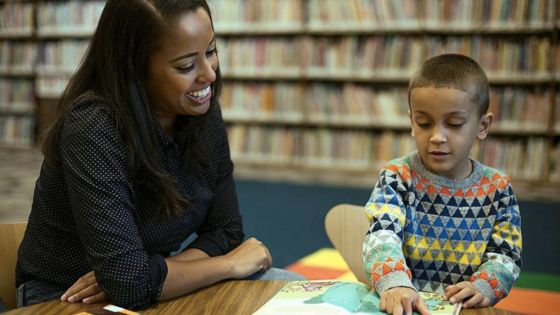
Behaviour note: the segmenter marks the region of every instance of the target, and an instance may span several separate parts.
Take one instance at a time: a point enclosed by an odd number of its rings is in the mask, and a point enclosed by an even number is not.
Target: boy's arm
[[[363,257],[367,275],[378,294],[382,294],[385,290],[395,287],[407,287],[415,289],[411,281],[411,273],[406,264],[405,258],[402,250],[403,234],[406,218],[406,207],[403,202],[403,196],[406,196],[407,190],[399,174],[391,170],[386,169],[380,172],[379,180],[366,206],[366,214],[371,223],[365,238],[363,246]]]
[[[516,198],[508,182],[500,199],[498,211],[492,235],[483,258],[483,262],[475,273],[471,276],[470,280],[477,289],[486,297],[490,300],[490,304],[494,305],[501,299],[508,295],[519,275],[521,264],[522,237],[521,234],[521,220],[518,206]]]

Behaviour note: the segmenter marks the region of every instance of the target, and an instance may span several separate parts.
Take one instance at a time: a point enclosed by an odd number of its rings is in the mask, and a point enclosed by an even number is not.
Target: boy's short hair
[[[466,56],[458,54],[442,54],[426,60],[410,80],[408,90],[408,100],[410,108],[410,97],[412,89],[424,87],[450,88],[464,91],[471,94],[473,103],[479,105],[481,117],[487,112],[489,105],[489,86],[487,77],[484,71],[478,63],[472,59]]]

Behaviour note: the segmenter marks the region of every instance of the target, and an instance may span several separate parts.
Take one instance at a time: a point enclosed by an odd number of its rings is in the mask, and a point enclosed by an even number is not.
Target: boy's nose
[[[434,127],[432,135],[430,141],[434,143],[445,143],[447,139],[444,131],[443,128]]]

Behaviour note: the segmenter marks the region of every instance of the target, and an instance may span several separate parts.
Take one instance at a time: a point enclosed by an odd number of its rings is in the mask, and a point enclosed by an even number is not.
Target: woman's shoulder
[[[114,107],[110,105],[109,101],[94,92],[85,92],[74,100],[71,107],[64,120],[64,124],[62,130],[62,136],[79,133],[83,134],[99,132],[105,133],[106,132],[116,131],[118,126]]]
[[[104,119],[114,120],[115,116],[114,107],[110,106],[110,102],[106,99],[91,90],[82,94],[75,99],[67,116],[66,123],[71,122],[83,122],[83,123],[95,121],[99,119],[106,120]]]

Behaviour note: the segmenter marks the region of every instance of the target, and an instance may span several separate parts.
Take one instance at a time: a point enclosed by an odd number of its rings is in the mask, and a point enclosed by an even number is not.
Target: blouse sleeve
[[[167,272],[166,264],[163,257],[157,254],[149,255],[145,250],[136,225],[133,210],[135,206],[133,194],[132,180],[127,169],[127,160],[124,146],[114,122],[105,109],[93,106],[86,106],[86,110],[78,107],[67,118],[58,143],[58,149],[73,215],[85,255],[102,289],[113,303],[123,307],[136,308],[147,306],[159,297]]]
[[[206,220],[197,232],[198,236],[187,248],[197,248],[205,252],[211,256],[223,255],[240,245],[244,237],[236,190],[233,175],[233,164],[231,160],[227,135],[226,131],[220,111],[217,109],[208,129],[216,130],[217,144],[216,148],[210,148],[209,154],[213,154],[217,160],[217,167],[215,183],[214,195],[207,212]]]

